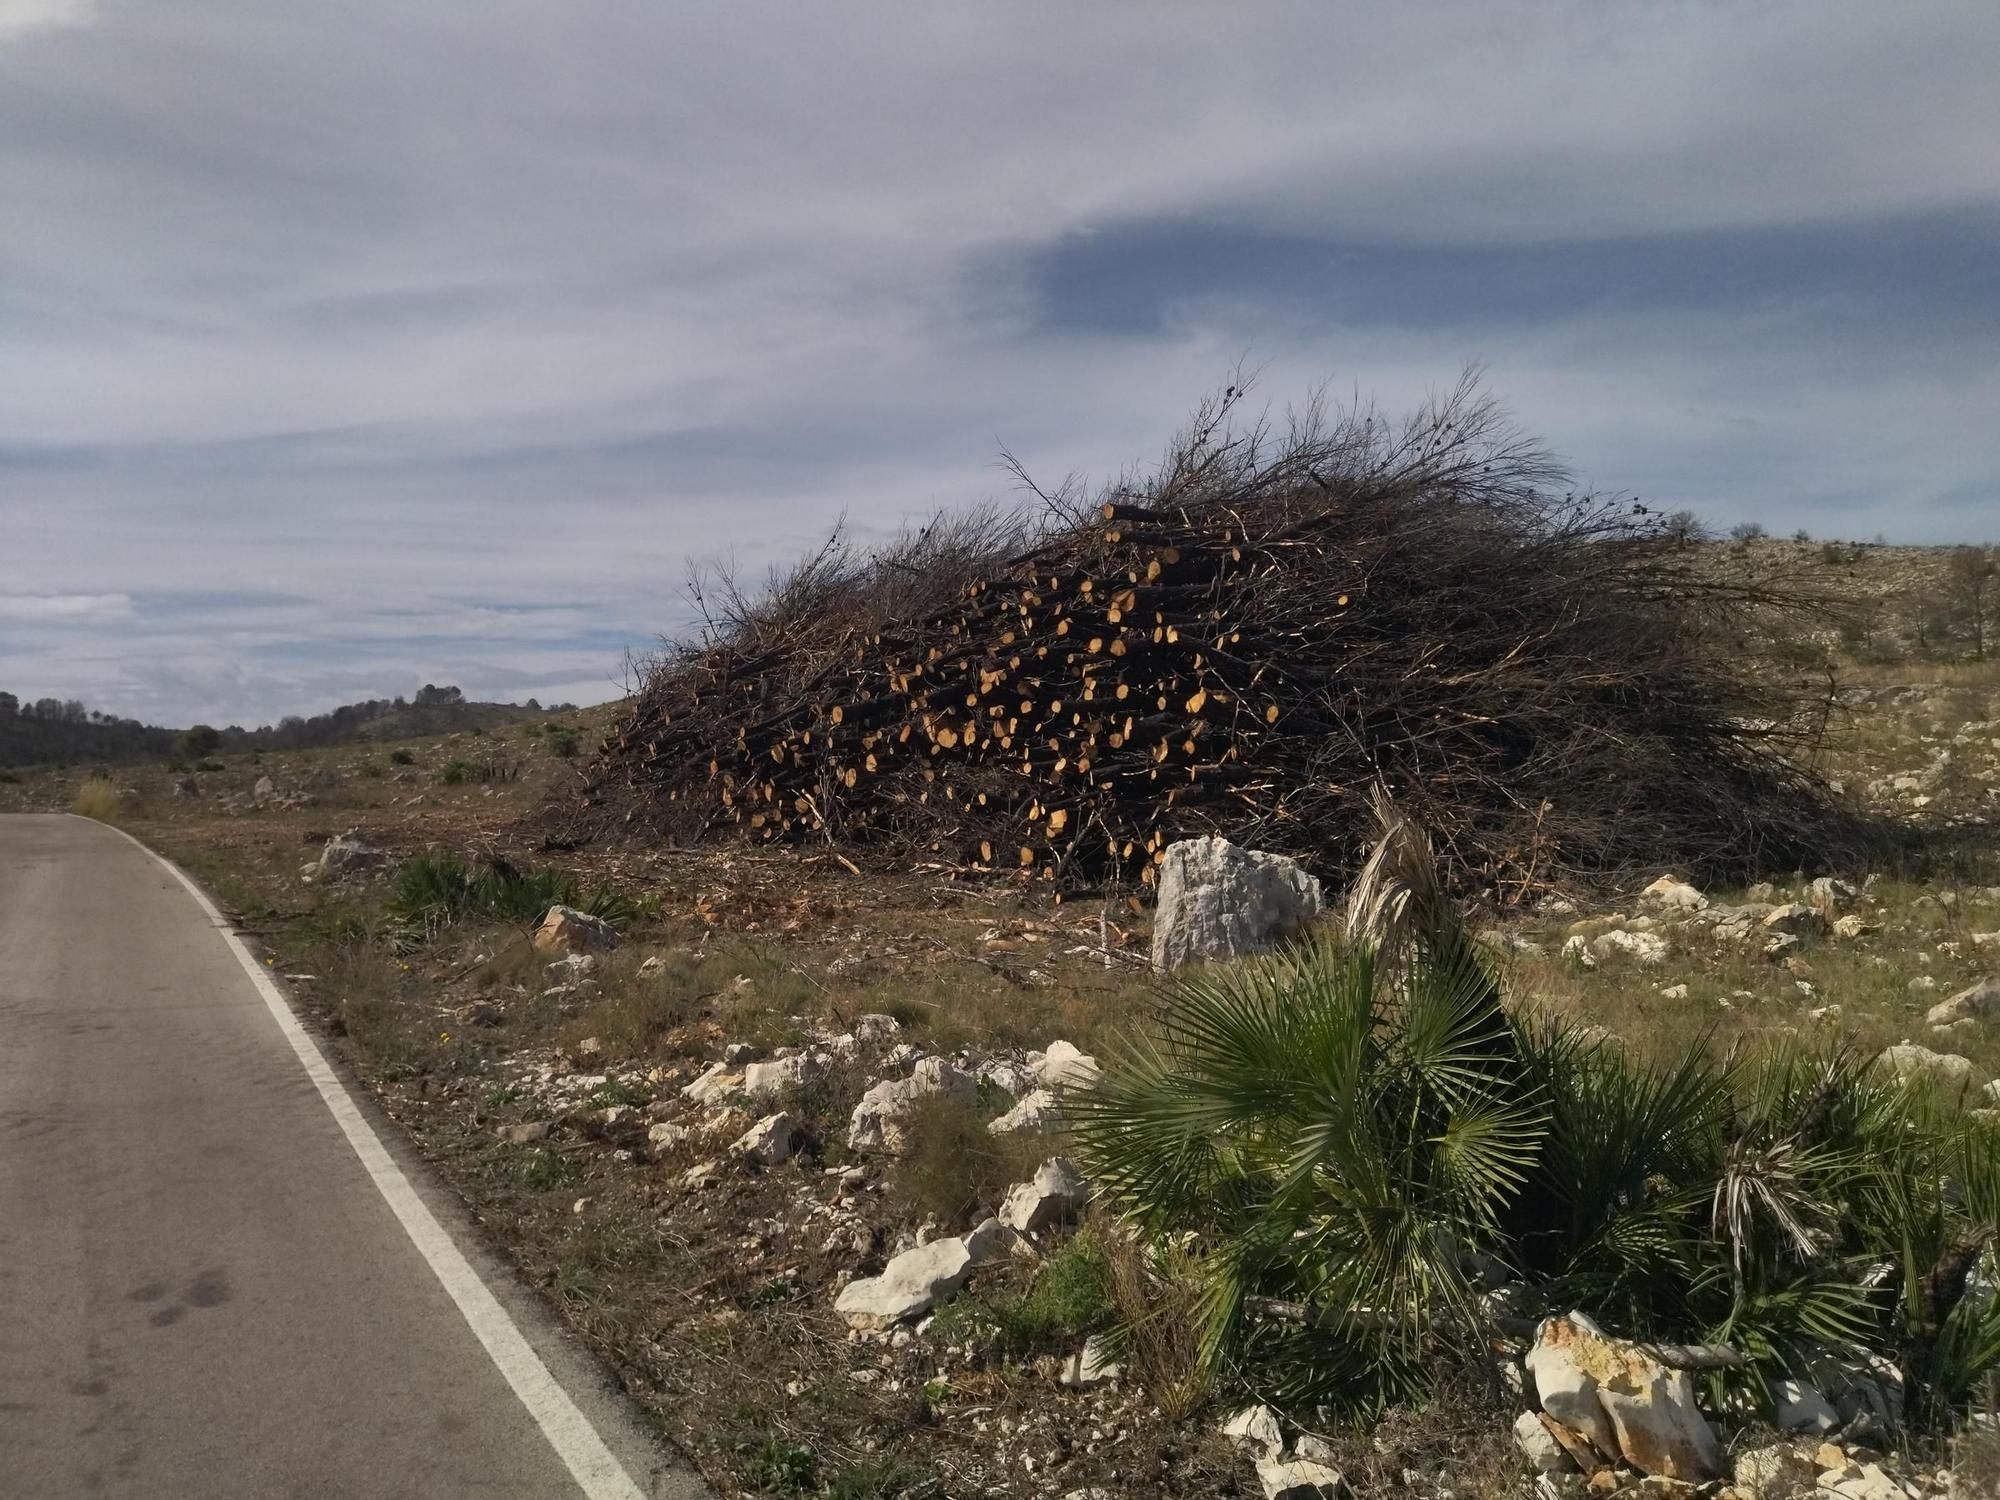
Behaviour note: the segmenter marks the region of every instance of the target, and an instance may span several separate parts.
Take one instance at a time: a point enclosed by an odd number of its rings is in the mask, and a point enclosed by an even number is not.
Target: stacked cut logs
[[[1072,535],[968,584],[959,602],[927,618],[845,641],[809,679],[775,696],[767,673],[780,662],[750,658],[689,673],[676,694],[646,696],[606,747],[629,781],[680,809],[679,831],[699,838],[727,829],[761,842],[919,836],[942,858],[976,869],[1006,869],[1069,885],[1122,879],[1149,884],[1171,838],[1194,822],[1232,825],[1277,811],[1287,793],[1277,774],[1297,761],[1265,744],[1325,733],[1312,692],[1362,587],[1323,589],[1310,632],[1280,631],[1250,607],[1281,592],[1269,585],[1294,573],[1311,527],[1290,526],[1253,540],[1240,525],[1191,522],[1143,507],[1107,504],[1095,534]]]
[[[565,836],[594,837],[616,829],[684,844],[719,838],[885,850],[901,863],[1007,873],[1066,891],[1151,884],[1172,840],[1209,831],[1258,847],[1337,864],[1367,838],[1366,790],[1379,779],[1426,825],[1454,881],[1517,898],[1552,883],[1652,866],[1721,873],[1831,847],[1825,799],[1782,756],[1799,716],[1705,644],[1731,596],[1694,575],[1649,533],[1600,509],[1497,502],[1448,487],[1309,483],[1192,505],[1112,503],[1022,554],[925,572],[927,605],[882,607],[884,571],[807,565],[763,604],[656,663],[594,764]]]

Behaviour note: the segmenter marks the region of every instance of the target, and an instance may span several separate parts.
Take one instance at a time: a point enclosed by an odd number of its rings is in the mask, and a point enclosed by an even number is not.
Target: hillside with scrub
[[[1399,425],[1356,412],[1246,429],[1225,395],[1144,479],[931,525],[875,553],[836,541],[767,589],[705,583],[706,629],[663,655],[625,703],[405,739],[0,776],[0,807],[79,810],[120,823],[194,872],[258,941],[300,1007],[518,1264],[724,1493],[771,1496],[1707,1496],[1956,1499],[2000,1493],[2000,693],[1988,551],[1703,534],[1689,519],[1573,495],[1549,460],[1467,390]]]

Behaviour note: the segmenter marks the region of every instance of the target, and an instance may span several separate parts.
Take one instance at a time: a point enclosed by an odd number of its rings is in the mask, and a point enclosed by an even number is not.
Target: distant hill
[[[210,754],[265,749],[299,749],[365,740],[387,740],[506,725],[558,712],[574,712],[574,705],[509,704],[467,701],[457,687],[426,685],[412,698],[370,700],[344,705],[315,716],[288,716],[275,724],[252,729],[198,725],[180,731],[98,712],[75,700],[44,699],[24,704],[13,694],[0,691],[0,767],[51,763],[114,763],[179,755],[192,759]]]

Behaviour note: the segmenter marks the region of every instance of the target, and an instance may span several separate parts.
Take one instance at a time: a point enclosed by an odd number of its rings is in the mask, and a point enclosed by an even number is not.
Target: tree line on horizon
[[[48,697],[24,702],[15,694],[0,690],[0,766],[78,762],[111,763],[159,757],[197,760],[210,755],[261,750],[294,750],[338,744],[388,729],[403,735],[434,733],[475,723],[537,713],[575,711],[573,704],[540,705],[534,698],[521,705],[469,702],[457,686],[426,684],[412,696],[365,700],[343,705],[314,716],[289,715],[261,727],[195,725],[179,730],[89,708],[80,701]]]

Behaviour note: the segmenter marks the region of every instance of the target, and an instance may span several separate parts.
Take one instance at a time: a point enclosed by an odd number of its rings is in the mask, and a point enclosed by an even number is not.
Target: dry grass
[[[1200,1363],[1197,1277],[1190,1266],[1153,1262],[1137,1239],[1106,1226],[1100,1229],[1110,1275],[1112,1297],[1124,1331],[1123,1357],[1127,1368],[1169,1421],[1178,1422],[1198,1408],[1208,1393],[1208,1383]]]
[[[69,810],[78,815],[104,822],[115,822],[121,810],[122,800],[118,790],[107,780],[93,777],[82,784],[70,800]]]
[[[1029,1177],[1043,1160],[1057,1152],[1057,1144],[1044,1138],[991,1134],[985,1126],[997,1111],[993,1103],[967,1102],[939,1094],[920,1100],[900,1126],[911,1144],[907,1153],[894,1164],[886,1187],[898,1215],[910,1221],[934,1220],[945,1230],[967,1229],[994,1209],[1010,1185]]]

